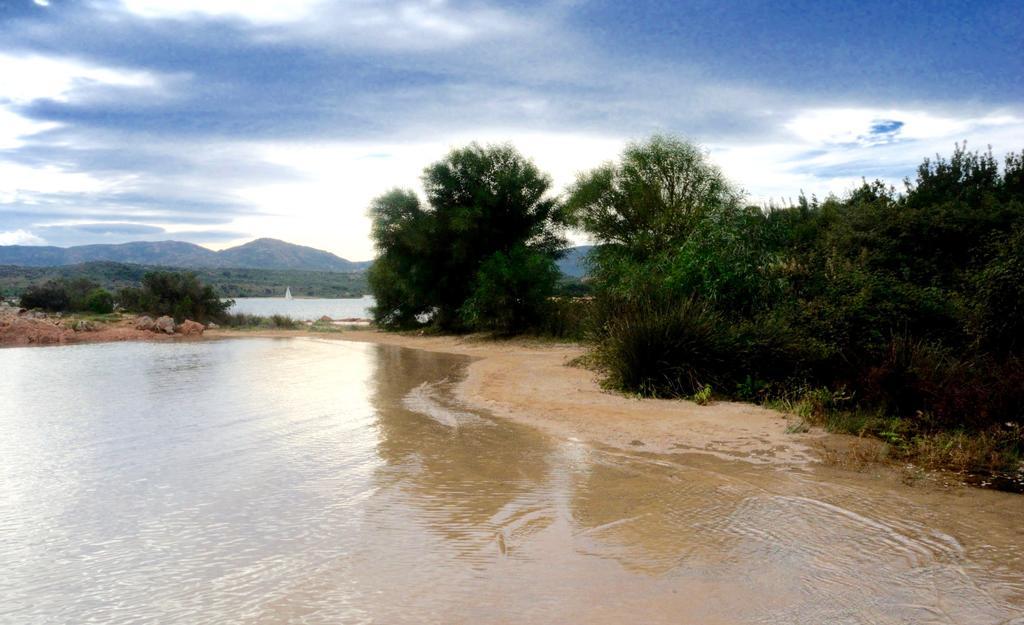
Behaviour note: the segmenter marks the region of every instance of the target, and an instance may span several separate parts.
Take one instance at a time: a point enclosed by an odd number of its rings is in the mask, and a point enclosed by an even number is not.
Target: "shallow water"
[[[1024,497],[974,489],[934,490],[823,468],[771,467],[698,456],[667,457],[619,452],[548,437],[528,428],[454,405],[448,390],[465,365],[464,359],[397,348],[302,338],[167,344],[134,343],[0,350],[0,622],[7,623],[1000,623],[1024,624]]]
[[[299,298],[288,300],[282,297],[258,298],[235,298],[234,303],[228,312],[268,316],[277,314],[289,316],[298,320],[317,320],[324,316],[334,319],[356,318],[367,319],[371,318],[370,309],[375,303],[374,297],[368,295],[358,298]]]

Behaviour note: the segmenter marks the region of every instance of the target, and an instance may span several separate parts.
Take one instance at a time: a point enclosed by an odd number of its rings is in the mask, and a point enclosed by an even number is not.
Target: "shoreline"
[[[792,415],[753,404],[719,400],[703,406],[684,399],[634,398],[601,389],[595,372],[568,364],[586,351],[583,345],[522,338],[502,340],[476,336],[414,335],[351,327],[323,332],[300,329],[210,329],[200,336],[169,335],[134,329],[134,314],[96,325],[96,330],[75,331],[54,319],[19,319],[23,325],[14,331],[0,323],[0,347],[31,347],[131,341],[188,342],[242,338],[310,338],[368,343],[471,357],[463,378],[453,385],[454,398],[462,405],[537,428],[562,440],[584,442],[626,451],[663,455],[696,454],[757,464],[795,467],[818,463],[860,470],[893,466],[882,458],[880,443],[871,439],[827,432],[817,427],[800,433],[789,430]]]
[[[786,432],[790,422],[785,414],[756,405],[719,400],[703,407],[689,400],[633,398],[601,389],[595,372],[568,364],[586,350],[579,344],[523,339],[497,340],[472,336],[422,336],[388,333],[375,330],[351,330],[313,335],[300,331],[274,330],[241,333],[229,330],[208,331],[208,338],[312,336],[325,339],[377,344],[471,357],[463,378],[452,386],[455,399],[466,406],[537,428],[564,440],[579,441],[635,452],[662,454],[705,454],[728,460],[741,460],[758,464],[800,466],[823,460],[822,442],[836,437],[819,430],[802,433]]]
[[[582,345],[525,339],[498,340],[476,336],[420,336],[367,329],[344,329],[316,333],[308,330],[211,328],[200,336],[170,335],[134,329],[135,315],[96,324],[95,330],[77,331],[69,328],[75,317],[36,319],[18,317],[0,329],[0,347],[32,347],[131,341],[188,342],[242,338],[311,338],[368,343],[471,357],[463,378],[453,385],[455,399],[466,406],[540,429],[563,440],[580,441],[628,451],[659,454],[700,454],[760,464],[799,466],[828,460],[830,454],[844,455],[849,447],[862,439],[825,433],[819,429],[801,433],[787,432],[790,422],[784,413],[751,404],[719,400],[703,407],[689,400],[633,398],[601,389],[595,372],[568,364],[586,351]],[[837,452],[822,444],[827,440]]]

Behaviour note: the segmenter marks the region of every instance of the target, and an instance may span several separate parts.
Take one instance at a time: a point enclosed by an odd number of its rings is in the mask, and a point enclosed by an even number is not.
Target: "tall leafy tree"
[[[552,264],[563,246],[557,200],[549,195],[551,180],[510,145],[482,145],[474,144],[451,151],[446,158],[427,167],[422,178],[427,202],[425,207],[412,191],[395,190],[375,200],[369,209],[373,222],[373,237],[380,256],[371,275],[371,288],[379,301],[374,314],[377,322],[387,326],[407,326],[427,314],[443,330],[488,326],[483,310],[493,310],[491,298],[509,296],[498,285],[514,285],[521,296],[511,295],[518,310],[541,306],[552,287],[523,284],[533,276],[539,285],[549,284],[548,271],[522,272],[508,263]],[[531,316],[519,314],[512,326]],[[486,263],[487,276],[479,275]],[[466,307],[472,296],[472,310]]]
[[[573,222],[591,234],[602,244],[620,248],[633,258],[639,260],[649,258],[685,241],[703,217],[710,213],[738,208],[741,194],[731,186],[717,167],[710,163],[698,146],[678,138],[657,135],[644,142],[628,144],[618,163],[608,163],[580,176],[570,190],[566,208]]]

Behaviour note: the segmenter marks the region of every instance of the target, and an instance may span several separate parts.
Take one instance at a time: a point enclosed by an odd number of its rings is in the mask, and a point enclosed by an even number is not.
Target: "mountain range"
[[[0,246],[0,265],[43,267],[70,265],[96,261],[193,268],[235,268],[345,272],[364,271],[373,261],[353,262],[326,251],[269,238],[260,238],[239,246],[216,251],[194,244],[180,241],[140,242],[86,245],[64,248],[49,246]]]
[[[179,241],[137,242],[118,244],[96,244],[64,248],[51,246],[0,246],[0,265],[31,267],[56,267],[98,262],[110,262],[154,266],[211,269],[237,268],[242,269],[291,270],[349,273],[365,271],[373,261],[351,261],[326,251],[269,238],[260,238],[239,246],[216,251],[191,243]],[[557,265],[564,275],[574,278],[583,278],[588,272],[586,260],[592,246],[580,246],[567,249]]]

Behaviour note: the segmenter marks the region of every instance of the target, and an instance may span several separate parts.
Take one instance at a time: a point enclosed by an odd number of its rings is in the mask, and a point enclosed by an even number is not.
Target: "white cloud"
[[[224,18],[236,18],[259,24],[266,24],[298,21],[307,18],[316,6],[322,4],[322,0],[172,0],[120,0],[121,7],[126,11],[144,18],[155,19]]]
[[[321,0],[293,0],[289,2],[269,0],[119,0],[119,10],[147,19],[195,20],[200,19],[236,19],[258,29],[259,36],[264,39],[306,39],[334,46],[394,50],[420,50],[440,48],[513,32],[528,32],[525,22],[511,12],[478,4],[470,7],[455,7],[446,0],[344,0],[336,2]]]
[[[0,245],[44,245],[45,241],[31,232],[21,229],[11,231],[0,231]]]
[[[151,72],[99,66],[71,58],[0,53],[0,99],[16,104],[26,104],[38,99],[51,99],[64,102],[68,102],[77,91],[99,86],[156,89],[161,83]]]
[[[27,118],[0,107],[0,150],[13,149],[20,147],[25,144],[25,139],[35,134],[58,127],[56,122],[41,122]]]
[[[835,107],[800,111],[784,124],[790,139],[760,144],[752,142],[712,145],[711,156],[733,180],[750,191],[750,200],[757,203],[795,198],[801,191],[822,197],[830,193],[841,195],[859,185],[862,179],[881,179],[900,188],[903,177],[912,177],[916,168],[925,157],[951,154],[955,143],[966,141],[972,149],[985,149],[990,145],[997,158],[1024,145],[1024,115],[1011,111],[995,111],[983,115],[971,114],[957,116],[910,109],[854,108]],[[902,122],[896,130],[894,122]]]
[[[79,172],[69,172],[55,166],[32,167],[0,160],[0,180],[3,184],[0,188],[0,204],[22,203],[27,204],[33,203],[33,197],[39,194],[72,193],[94,193],[112,190],[123,182],[123,177],[103,180],[88,174]]]
[[[927,140],[967,134],[983,128],[990,130],[1002,126],[1021,124],[1024,120],[1005,113],[994,113],[986,116],[957,118],[922,111],[891,109],[854,108],[822,108],[800,111],[784,126],[796,137],[806,142],[819,145],[846,144],[873,145],[894,139],[909,140]],[[877,126],[899,124],[898,130],[892,133],[878,132]]]

